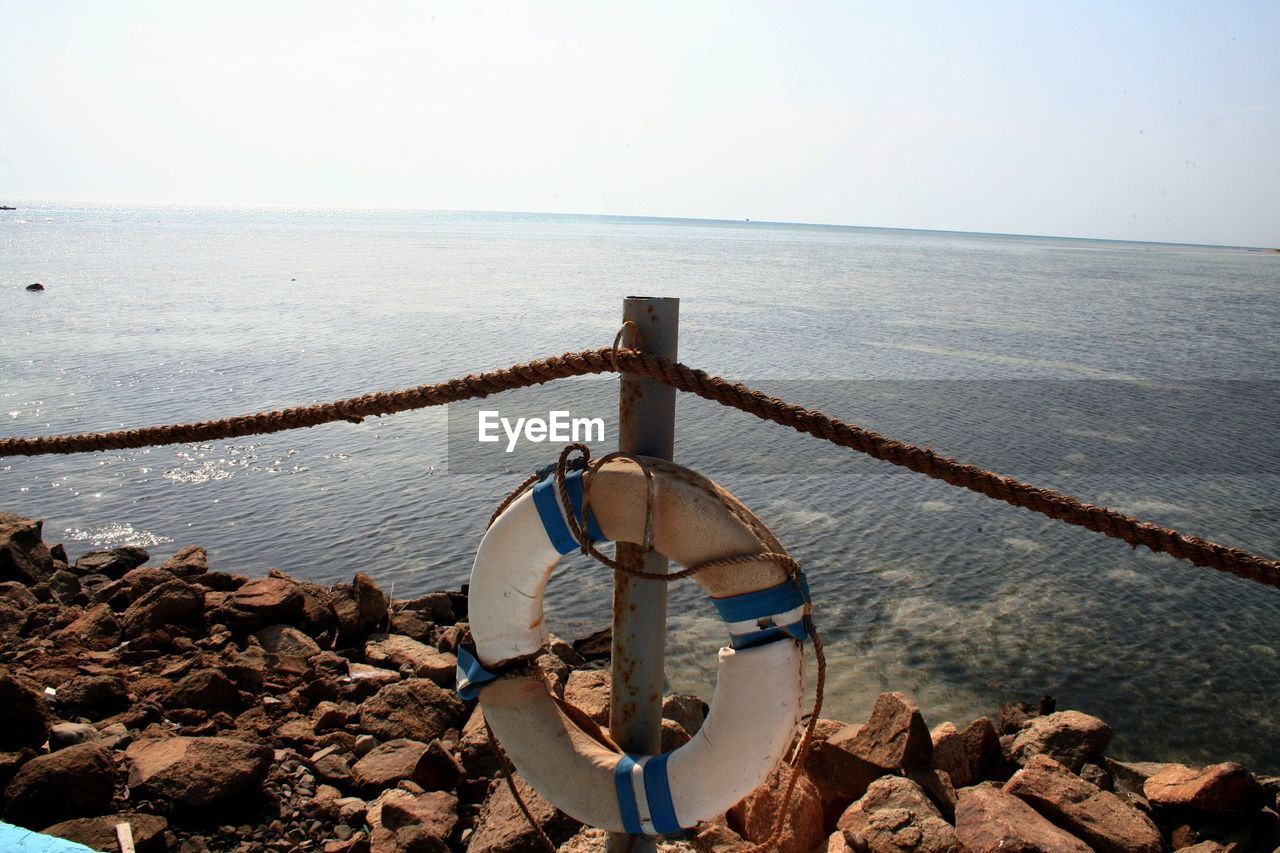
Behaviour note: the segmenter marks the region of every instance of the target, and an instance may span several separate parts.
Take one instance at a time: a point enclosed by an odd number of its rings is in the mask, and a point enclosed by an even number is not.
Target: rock
[[[1051,821],[1064,828],[1102,853],[1161,853],[1163,844],[1159,830],[1149,818],[1110,792],[1103,791],[1076,776],[1064,765],[1044,754],[1032,756],[1026,767],[1014,774],[1004,788],[1005,792],[1018,796]]]
[[[824,826],[831,826],[851,803],[863,796],[871,783],[884,774],[884,771],[856,755],[848,747],[857,735],[860,726],[842,726],[837,732],[824,739],[815,740],[805,758],[803,771],[816,787],[824,808]]]
[[[34,608],[39,602],[30,591],[25,583],[18,581],[2,581],[0,585],[0,600],[6,600],[13,604],[20,609]]]
[[[59,722],[51,726],[49,738],[50,752],[55,751],[79,744],[93,741],[99,739],[99,731],[95,726],[85,723]]]
[[[35,757],[36,753],[30,748],[10,752],[0,752],[0,799],[2,799],[3,791],[23,764]]]
[[[317,776],[326,781],[343,788],[349,788],[355,784],[354,772],[347,757],[335,751],[330,753],[326,750],[317,758],[313,756],[312,765]]]
[[[662,714],[663,718],[675,721],[691,736],[696,734],[705,720],[708,709],[707,704],[697,697],[692,695],[672,694],[664,698],[662,705]]]
[[[440,740],[432,740],[418,765],[415,779],[426,791],[441,790],[452,790],[464,776],[466,772],[459,760]]]
[[[456,678],[457,659],[455,655],[438,651],[406,636],[391,634],[372,634],[365,646],[365,660],[371,664],[397,670],[408,665],[418,677],[429,679],[444,688],[452,688]]]
[[[955,830],[960,849],[968,853],[1090,853],[1091,847],[1049,821],[1020,799],[990,784],[961,789],[956,809]]]
[[[169,822],[162,816],[140,813],[125,814],[116,814],[68,820],[43,829],[42,833],[82,844],[95,850],[115,852],[119,849],[115,825],[121,823],[129,824],[137,853],[159,853],[165,850],[164,834]]]
[[[491,779],[500,771],[500,763],[489,737],[481,708],[477,705],[468,719],[462,730],[457,752],[459,761],[470,779]]]
[[[388,621],[388,599],[366,573],[357,573],[351,585],[337,585],[325,596],[336,617],[340,636],[349,640],[361,638],[380,629]]]
[[[960,732],[952,722],[943,722],[931,732],[932,750],[932,758],[934,767],[946,772],[957,787],[965,787],[973,783],[975,775],[971,766],[967,748]]]
[[[1244,814],[1256,811],[1266,803],[1266,792],[1250,771],[1238,763],[1229,762],[1198,769],[1178,764],[1168,765],[1148,778],[1143,785],[1143,793],[1153,805],[1168,808],[1185,808],[1212,815]]]
[[[65,605],[69,605],[77,603],[87,603],[88,599],[82,591],[80,579],[69,570],[57,567],[48,580],[47,583],[58,603]],[[55,567],[62,565],[55,562]]]
[[[131,599],[135,600],[147,592],[165,583],[177,579],[171,573],[155,567],[142,566],[131,570],[125,573],[120,580],[129,586]]]
[[[100,574],[113,579],[121,579],[126,573],[148,561],[150,556],[145,549],[135,546],[125,546],[104,551],[87,552],[75,561],[75,571],[81,575]]]
[[[27,828],[35,829],[70,818],[100,814],[109,808],[115,791],[116,769],[108,750],[98,743],[84,743],[34,758],[23,765],[6,788],[6,819]]]
[[[21,749],[25,747],[38,748],[44,744],[48,737],[50,724],[48,707],[44,696],[14,678],[6,668],[0,666],[0,750],[8,751]]]
[[[494,785],[482,808],[466,849],[475,853],[523,853],[544,850],[536,834],[515,802],[506,783]],[[512,779],[535,822],[554,843],[559,844],[569,839],[580,827],[579,823],[553,807],[532,789],[517,773]]]
[[[1050,697],[1043,697],[1040,703],[1031,703],[1019,701],[1000,703],[998,717],[997,729],[999,734],[1016,734],[1034,719],[1046,713],[1052,713],[1052,708],[1045,702]]]
[[[366,791],[376,792],[394,786],[402,780],[409,779],[421,785],[418,768],[428,748],[426,743],[399,737],[376,747],[357,761],[352,770],[355,784]]]
[[[801,773],[796,781],[789,810],[785,815],[781,813],[785,792],[794,771],[784,763],[775,768],[763,784],[728,811],[728,824],[745,840],[757,843],[768,841],[775,827],[775,820],[781,824],[779,834],[769,848],[780,853],[808,853],[825,840],[822,802],[816,787]]]
[[[424,618],[422,614],[412,611],[397,611],[393,605],[389,625],[389,633],[408,637],[434,646],[435,624]]]
[[[161,565],[160,568],[180,578],[187,579],[208,573],[208,562],[206,549],[199,546],[187,546],[178,551]]]
[[[917,769],[908,772],[908,778],[920,785],[934,804],[948,821],[954,824],[954,815],[958,797],[956,789],[946,772],[935,768]]]
[[[929,732],[918,707],[901,692],[880,694],[868,721],[848,744],[848,749],[863,760],[885,770],[924,768],[931,766],[932,744]]]
[[[1106,723],[1095,717],[1076,711],[1069,710],[1033,718],[1017,736],[1012,745],[1012,756],[1024,765],[1035,755],[1046,755],[1077,773],[1086,761],[1097,762],[1112,739],[1112,730]]]
[[[360,724],[364,731],[382,739],[408,738],[426,742],[439,737],[447,730],[460,724],[464,717],[464,707],[454,694],[443,689],[428,679],[411,679],[384,687],[360,705]]]
[[[303,614],[304,595],[295,581],[277,577],[268,577],[249,581],[227,595],[217,613],[216,618],[234,630],[246,633],[250,633],[271,625],[296,622]]]
[[[199,669],[183,677],[164,694],[163,703],[167,708],[189,708],[213,711],[221,710],[234,711],[238,709],[240,704],[239,689],[224,673],[217,669]]]
[[[919,851],[923,853],[957,853],[958,847],[955,832],[918,784],[903,777],[885,776],[872,783],[865,795],[846,810],[837,823],[838,829],[854,833],[866,841],[869,850],[875,853],[889,853],[893,851]]]
[[[577,640],[572,643],[573,650],[587,661],[600,660],[607,660],[611,658],[612,642],[611,628],[605,627]]]
[[[455,624],[459,617],[454,613],[453,599],[448,592],[437,591],[403,603],[403,610],[421,614],[424,619],[435,624],[445,626]]]
[[[131,639],[139,637],[145,633],[171,625],[194,625],[202,623],[204,611],[204,592],[200,588],[175,579],[150,590],[131,604],[125,612],[122,622],[124,636]]]
[[[1143,793],[1143,786],[1149,777],[1172,765],[1159,762],[1123,762],[1105,757],[1103,766],[1112,780],[1114,791],[1145,797]]]
[[[46,581],[53,572],[53,560],[49,550],[42,542],[42,521],[23,518],[14,514],[0,512],[0,581],[18,581],[24,584],[34,584]]]
[[[1095,764],[1087,763],[1082,766],[1078,775],[1087,782],[1094,785],[1103,790],[1110,791],[1113,787],[1113,783],[1109,774],[1101,767]]]
[[[233,798],[254,789],[262,782],[273,759],[273,751],[265,746],[229,738],[213,737],[171,737],[158,739],[146,738],[135,741],[124,751],[129,764],[128,785],[130,789],[141,789],[151,795],[193,808],[204,807]]]
[[[36,282],[26,286],[24,290],[31,292],[41,292],[45,290],[45,288],[42,283]],[[8,207],[2,207],[0,209],[9,210],[15,209]]]
[[[572,672],[572,668],[565,664],[563,660],[554,654],[546,653],[536,657],[535,664],[550,692],[558,698],[563,699],[568,680]]]
[[[122,710],[128,703],[128,694],[125,681],[117,675],[80,675],[71,679],[58,688],[56,698],[59,707],[76,711],[100,718]]]
[[[662,718],[661,723],[659,751],[664,753],[673,751],[691,740],[691,736],[677,722]]]
[[[609,725],[609,711],[611,680],[611,673],[606,670],[576,670],[570,674],[565,687],[564,701],[580,710],[599,725],[605,726]]]
[[[275,624],[259,630],[253,635],[263,650],[271,654],[292,656],[305,659],[319,653],[321,649],[315,640],[299,629],[285,624]]]
[[[95,604],[64,628],[53,634],[51,638],[60,643],[74,643],[88,650],[106,651],[119,644],[121,636],[121,627],[109,604]]]
[[[458,798],[446,792],[436,791],[415,796],[391,798],[384,802],[381,814],[382,826],[397,832],[407,826],[423,827],[431,835],[441,840],[448,840],[458,822]]]

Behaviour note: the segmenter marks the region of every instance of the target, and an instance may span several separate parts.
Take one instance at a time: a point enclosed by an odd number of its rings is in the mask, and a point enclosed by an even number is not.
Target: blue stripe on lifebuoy
[[[737,622],[767,617],[786,612],[809,602],[809,593],[807,579],[801,571],[797,580],[789,579],[780,584],[761,590],[723,598],[712,599],[723,621],[728,622]]]
[[[624,754],[615,766],[614,779],[620,814],[626,832],[633,835],[643,834],[632,778],[632,771],[636,764],[635,760],[629,755]]]
[[[570,531],[561,508],[553,474],[536,483],[533,489],[533,499],[541,520],[553,547],[562,555],[578,549],[579,545]],[[566,488],[574,516],[582,524],[584,489],[580,470],[566,472]],[[593,542],[604,541],[604,537],[593,515],[589,513],[586,522],[586,530]]]
[[[457,653],[456,682],[456,689],[459,697],[465,700],[473,700],[479,697],[480,689],[486,684],[497,679],[496,675],[484,668],[475,655],[474,648],[471,644],[464,644],[459,646]]]
[[[655,833],[663,835],[682,831],[674,807],[667,771],[667,763],[671,753],[664,753],[652,757],[643,765],[644,783],[652,823]]]

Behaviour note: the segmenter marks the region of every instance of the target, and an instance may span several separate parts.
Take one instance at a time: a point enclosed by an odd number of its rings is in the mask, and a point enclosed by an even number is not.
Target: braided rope
[[[516,365],[505,369],[397,391],[371,394],[334,402],[206,422],[168,425],[104,433],[0,439],[0,457],[129,449],[157,445],[229,439],[343,421],[360,422],[363,418],[485,397],[503,391],[543,384],[556,379],[606,373],[617,370],[642,376],[910,470],[1131,544],[1280,588],[1280,561],[1209,541],[1036,486],[899,441],[652,354],[606,347]]]

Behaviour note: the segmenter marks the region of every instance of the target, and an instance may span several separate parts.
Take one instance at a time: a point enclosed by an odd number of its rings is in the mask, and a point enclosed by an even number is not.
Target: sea
[[[759,222],[480,212],[227,208],[15,202],[0,219],[0,436],[72,433],[224,417],[434,382],[613,342],[627,295],[679,297],[681,361],[914,444],[1222,543],[1280,557],[1280,253],[1258,249]],[[675,459],[723,484],[757,514],[807,570],[829,666],[823,717],[859,721],[883,690],[909,693],[932,725],[990,714],[1003,701],[1055,696],[1058,706],[1102,716],[1117,732],[1110,754],[1131,759],[1238,762],[1280,774],[1280,590],[1204,569],[988,499],[694,397],[678,400]],[[46,542],[63,542],[71,555],[132,543],[162,559],[184,545],[205,545],[214,569],[258,576],[273,568],[331,584],[365,571],[398,599],[464,584],[491,511],[532,469],[556,459],[561,443],[479,443],[479,411],[531,417],[560,410],[603,419],[597,456],[617,445],[617,381],[608,376],[571,380],[472,403],[239,440],[58,457],[0,458],[0,510],[43,519]],[[668,689],[711,697],[723,629],[696,582],[671,585],[667,643]],[[611,574],[577,554],[564,560],[546,591],[550,629],[569,640],[609,624]]]

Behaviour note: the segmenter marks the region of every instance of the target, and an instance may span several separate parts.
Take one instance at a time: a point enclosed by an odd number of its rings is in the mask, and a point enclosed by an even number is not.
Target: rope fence
[[[438,383],[308,406],[211,421],[120,430],[115,432],[0,439],[0,456],[28,456],[131,449],[159,445],[222,440],[316,426],[339,421],[358,423],[365,418],[486,397],[505,391],[544,384],[558,379],[617,372],[638,375],[875,458],[953,485],[1157,552],[1275,587],[1280,587],[1280,561],[1183,533],[938,454],[931,449],[905,443],[664,358],[635,350],[609,347],[575,352]]]

